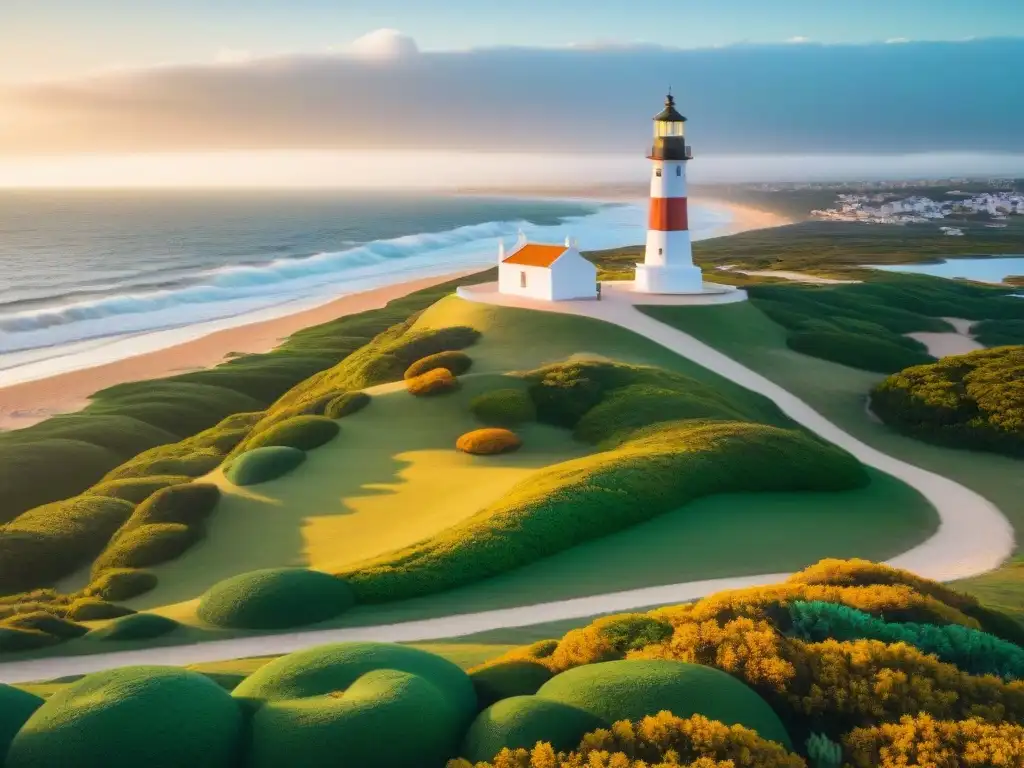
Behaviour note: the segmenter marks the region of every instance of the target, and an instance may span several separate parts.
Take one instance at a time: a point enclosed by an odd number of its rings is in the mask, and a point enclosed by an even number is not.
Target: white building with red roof
[[[499,244],[499,273],[498,288],[501,293],[548,301],[576,300],[597,298],[598,288],[596,267],[579,253],[575,241],[567,238],[564,245],[529,243],[521,232],[512,250],[506,252],[503,242]]]

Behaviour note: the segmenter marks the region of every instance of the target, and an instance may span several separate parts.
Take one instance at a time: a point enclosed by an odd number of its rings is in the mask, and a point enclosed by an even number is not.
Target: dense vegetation
[[[562,637],[515,649],[466,672],[439,656],[414,648],[378,643],[342,643],[300,651],[266,662],[244,679],[222,674],[224,686],[197,672],[161,667],[132,667],[91,674],[60,687],[46,700],[0,685],[0,753],[10,744],[6,768],[63,765],[102,768],[177,767],[183,754],[195,765],[208,768],[329,768],[343,761],[366,768],[577,768],[643,768],[647,766],[687,766],[695,768],[798,768],[848,765],[854,768],[901,768],[911,765],[1010,767],[1024,750],[1024,681],[1006,666],[1001,677],[964,669],[961,664],[983,664],[988,651],[951,660],[930,655],[929,645],[938,635],[981,638],[1004,654],[1024,653],[1024,647],[994,634],[1024,634],[966,595],[903,571],[862,561],[824,561],[780,584],[720,593],[690,604],[604,618]],[[110,623],[142,638],[176,629],[171,621],[141,613]]]
[[[1024,346],[1008,346],[945,358],[932,364],[912,367],[890,376],[871,393],[872,410],[888,424],[914,437],[949,446],[997,452],[1020,457],[1024,456]]]
[[[465,453],[476,455],[493,455],[511,452],[519,449],[522,445],[522,440],[512,431],[502,428],[486,428],[471,431],[460,436],[456,442],[456,449]]]
[[[299,331],[270,353],[239,356],[215,368],[163,379],[118,385],[95,394],[89,407],[76,414],[56,417],[31,427],[0,435],[0,522],[11,520],[28,509],[80,493],[122,463],[153,447],[177,442],[216,425],[233,414],[261,411],[300,383],[338,364],[383,332],[403,322],[452,291],[455,286],[488,278],[483,275],[451,281],[390,302],[386,307],[346,317]],[[418,354],[407,361],[406,366],[424,355]],[[405,365],[394,378],[401,378]]]

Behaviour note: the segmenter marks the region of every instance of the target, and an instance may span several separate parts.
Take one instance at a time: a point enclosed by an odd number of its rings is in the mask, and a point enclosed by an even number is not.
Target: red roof
[[[503,263],[510,264],[541,267],[549,267],[568,249],[563,245],[531,244],[527,244],[505,259]]]

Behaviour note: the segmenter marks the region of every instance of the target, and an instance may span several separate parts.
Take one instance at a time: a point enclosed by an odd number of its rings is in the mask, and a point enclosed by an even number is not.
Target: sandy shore
[[[940,358],[947,356],[964,354],[982,349],[985,347],[975,340],[971,331],[972,321],[960,318],[944,317],[956,330],[952,332],[916,332],[905,335],[924,344],[929,352],[933,357]]]
[[[259,353],[271,350],[285,338],[301,329],[347,315],[381,307],[391,300],[475,270],[469,270],[443,276],[414,280],[344,297],[312,309],[281,317],[223,330],[167,348],[88,368],[0,388],[0,430],[24,428],[58,414],[76,411],[88,404],[88,398],[96,392],[119,383],[164,377],[213,366],[224,361],[231,353]],[[694,200],[695,204],[728,209],[733,220],[714,235],[724,235],[793,223],[780,215],[720,200]],[[644,204],[638,187],[599,189],[588,195],[577,192],[574,196],[606,201],[633,201]]]
[[[473,270],[414,280],[342,297],[323,305],[290,315],[223,330],[174,346],[94,367],[0,388],[0,429],[15,429],[29,426],[57,414],[74,411],[84,407],[93,393],[119,383],[152,379],[218,365],[231,353],[260,353],[270,351],[288,336],[302,329],[348,315],[382,307],[391,300],[478,270]]]

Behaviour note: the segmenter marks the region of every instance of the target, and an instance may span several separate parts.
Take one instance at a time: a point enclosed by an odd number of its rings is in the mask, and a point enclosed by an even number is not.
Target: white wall
[[[542,300],[552,300],[552,272],[547,268],[504,263],[499,266],[499,293],[517,295]],[[522,277],[525,273],[526,277],[526,288],[522,287]]]
[[[648,230],[646,243],[644,264],[655,266],[665,265],[692,266],[692,250],[690,232],[686,230],[663,231],[659,230]]]
[[[687,197],[686,170],[686,161],[652,161],[650,196],[655,198],[682,197]],[[656,175],[659,169],[663,172],[661,176]]]
[[[589,299],[596,298],[597,286],[597,271],[595,266],[580,255],[574,248],[566,252],[553,263],[551,270],[553,278],[552,283],[552,300]]]

